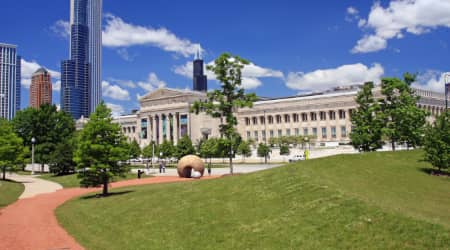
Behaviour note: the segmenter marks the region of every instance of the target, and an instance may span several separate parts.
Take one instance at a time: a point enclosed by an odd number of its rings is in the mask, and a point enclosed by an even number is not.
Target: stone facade
[[[352,128],[351,119],[351,114],[357,107],[355,98],[359,90],[359,86],[351,86],[314,94],[263,100],[255,102],[252,108],[239,109],[237,113],[238,123],[237,130],[244,139],[252,139],[259,143],[268,142],[270,137],[291,136],[308,136],[317,146],[335,146],[350,142],[350,133]],[[184,135],[189,135],[194,144],[206,136],[215,137],[220,137],[218,128],[221,123],[220,119],[212,118],[204,113],[198,115],[188,112],[192,102],[206,100],[206,93],[194,91],[161,88],[141,98],[140,102],[141,108],[135,115],[117,117],[114,121],[120,124],[125,135],[131,140],[135,139],[143,147],[153,141],[159,144],[166,140],[172,140],[175,144]],[[416,89],[416,94],[420,96],[417,106],[428,110],[432,116],[428,120],[433,121],[435,116],[443,112],[445,108],[445,98],[443,94]],[[380,88],[376,87],[374,97],[381,97]]]

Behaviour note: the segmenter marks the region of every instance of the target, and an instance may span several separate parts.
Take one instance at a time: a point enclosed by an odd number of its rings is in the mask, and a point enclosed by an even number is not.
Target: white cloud
[[[356,15],[360,12],[354,7],[351,6],[347,8],[347,14],[352,15]]]
[[[54,25],[50,27],[50,30],[56,34],[57,35],[65,39],[69,39],[70,35],[70,23],[67,21],[62,20],[58,20]]]
[[[147,81],[140,81],[136,84],[140,87],[145,90],[149,92],[152,91],[157,88],[161,88],[166,86],[167,84],[163,81],[159,79],[157,75],[153,72],[152,72],[150,73],[149,73]]]
[[[120,85],[124,87],[131,88],[136,88],[136,84],[133,81],[129,80],[124,80],[113,78],[108,78],[108,81],[119,84]]]
[[[387,44],[387,40],[395,38],[403,38],[404,34],[407,33],[418,35],[428,32],[433,29],[440,27],[450,27],[450,1],[438,0],[397,0],[390,2],[388,8],[383,8],[379,2],[374,3],[367,19],[359,22],[361,28],[366,29],[373,30],[373,34],[367,35],[360,39],[352,51],[354,53],[366,53],[381,50],[387,47],[380,44]]]
[[[32,74],[42,67],[40,64],[35,61],[33,61],[29,62],[22,58],[21,63],[21,74],[22,86],[26,88],[30,88],[31,82]],[[48,69],[47,70],[50,74],[52,78],[55,83],[53,86],[53,90],[55,91],[59,91],[61,87],[56,86],[60,80],[61,76],[60,72]]]
[[[131,62],[133,61],[136,55],[130,55],[130,54],[126,48],[120,48],[116,50],[117,54],[123,59],[126,61]]]
[[[242,87],[246,89],[254,89],[262,85],[260,78],[267,78],[267,77],[284,79],[284,76],[283,72],[267,68],[261,67],[252,63],[248,64],[250,65],[246,65],[242,71]],[[177,66],[172,69],[177,74],[184,76],[191,79],[193,78],[193,62],[187,62],[186,64]],[[206,70],[205,72],[207,76],[208,80],[216,80],[214,73],[210,71]],[[214,65],[214,60],[206,64],[209,65]]]
[[[113,118],[114,117],[117,117],[123,114],[125,111],[123,107],[123,106],[116,104],[110,103],[106,103],[106,106],[111,109],[112,113]]]
[[[322,69],[306,73],[302,72],[292,72],[288,75],[286,84],[289,88],[304,91],[319,91],[328,89],[332,87],[359,84],[369,81],[379,82],[384,72],[383,67],[379,64],[373,64],[372,67],[368,67],[363,64],[359,63],[358,64],[344,65],[331,69]]]
[[[170,31],[165,28],[159,28],[157,29],[150,27],[139,26],[124,22],[122,19],[110,14],[106,16],[106,26],[102,38],[104,47],[120,48],[129,47],[135,45],[148,45],[157,47],[169,52],[173,52],[187,57],[196,53],[196,52],[201,45],[193,43],[187,39],[183,39],[178,37]]]
[[[419,74],[416,80],[417,81],[412,84],[412,86],[420,89],[423,89],[437,92],[444,93],[445,79],[445,74],[442,72],[434,70],[429,70],[424,73],[420,74]]]
[[[129,92],[126,90],[116,85],[113,85],[106,81],[102,81],[102,88],[103,96],[111,98],[115,100],[121,100],[123,101],[130,100]]]
[[[61,80],[57,80],[56,82],[52,84],[52,90],[54,91],[58,91],[58,93],[61,89]]]
[[[378,51],[386,48],[387,47],[387,43],[386,39],[384,39],[378,36],[374,35],[366,35],[356,43],[358,44],[350,51],[353,53],[365,53]]]

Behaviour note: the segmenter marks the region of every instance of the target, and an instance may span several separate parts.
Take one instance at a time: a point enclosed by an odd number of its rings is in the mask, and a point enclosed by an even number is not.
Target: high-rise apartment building
[[[101,24],[102,0],[71,0],[70,5],[70,24],[71,28],[70,43],[70,59],[62,61],[61,68],[61,108],[65,111],[71,114],[74,119],[78,119],[83,116],[88,117],[90,113],[94,111],[101,99]]]
[[[8,44],[0,43],[0,118],[11,120],[15,115],[18,110],[20,110],[20,94],[21,88],[20,84],[21,80],[21,60],[20,56],[17,56],[17,46]]]
[[[30,87],[30,92],[29,105],[34,108],[39,108],[43,104],[52,104],[52,88],[51,77],[48,71],[43,68],[39,68],[32,76],[32,81]]]
[[[201,57],[200,48],[199,50],[195,56],[193,63],[193,90],[198,91],[207,92],[207,77],[204,73],[204,62],[202,58]]]

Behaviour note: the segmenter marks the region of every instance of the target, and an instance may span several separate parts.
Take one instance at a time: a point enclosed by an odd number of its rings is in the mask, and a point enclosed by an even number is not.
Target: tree
[[[252,151],[250,145],[252,144],[248,141],[246,141],[242,140],[237,149],[237,153],[241,155],[243,155],[242,156],[245,162],[245,157],[250,157],[252,155]]]
[[[185,135],[179,140],[176,146],[176,152],[175,154],[178,160],[184,156],[197,153],[194,147],[190,138],[191,137],[189,137]]]
[[[420,140],[423,133],[426,122],[426,117],[427,113],[416,106],[417,101],[419,97],[414,94],[414,92],[409,85],[414,81],[415,76],[405,72],[404,81],[397,78],[386,78],[382,79],[382,93],[384,97],[381,101],[381,109],[385,126],[382,131],[385,136],[390,140],[394,152],[396,143],[401,142],[414,147],[421,144]]]
[[[130,143],[129,144],[129,158],[136,158],[140,157],[141,153],[141,149],[139,145],[135,139]]]
[[[121,161],[125,161],[128,156],[128,149],[126,139],[122,134],[118,124],[112,123],[111,111],[103,102],[98,105],[96,110],[91,115],[88,122],[80,133],[74,159],[77,164],[77,168],[82,171],[78,174],[81,179],[81,185],[87,187],[92,186],[96,187],[102,185],[103,189],[102,195],[108,195],[108,184],[113,176],[123,176],[128,170],[125,165],[120,164]]]
[[[280,155],[288,155],[290,154],[290,150],[288,145],[284,144],[286,145],[281,145],[280,148]]]
[[[209,115],[215,118],[224,118],[224,123],[220,125],[219,129],[222,136],[224,136],[230,143],[229,161],[230,169],[230,173],[233,174],[233,167],[232,162],[233,154],[231,149],[238,145],[233,145],[237,134],[235,128],[238,124],[235,112],[238,108],[251,107],[253,106],[253,102],[257,99],[255,93],[245,94],[245,90],[241,87],[242,79],[242,70],[244,66],[249,64],[250,62],[238,56],[234,56],[228,53],[224,53],[220,57],[216,59],[214,65],[208,65],[207,69],[211,71],[216,75],[216,79],[221,83],[221,89],[208,92],[206,101],[198,101],[194,103],[191,110],[197,114],[203,110]]]
[[[50,164],[50,172],[56,175],[64,175],[69,174],[74,172],[76,163],[73,160],[73,153],[75,148],[76,142],[76,136],[69,138],[63,142],[57,143],[55,150],[51,153],[50,157],[52,160]]]
[[[380,118],[380,106],[373,96],[373,90],[374,86],[373,82],[366,82],[361,91],[357,94],[356,101],[358,107],[351,117],[353,128],[350,136],[353,146],[357,149],[363,151],[373,151],[382,147],[382,121]]]
[[[75,124],[71,116],[63,111],[57,111],[57,107],[54,105],[44,104],[38,109],[28,108],[18,112],[13,120],[13,124],[15,132],[23,139],[23,145],[30,149],[31,145],[31,140],[34,136],[36,140],[35,149],[35,154],[36,162],[40,162],[43,171],[44,164],[55,165],[61,160],[60,156],[54,153],[59,145],[64,145],[65,149],[70,149],[67,144],[67,141],[71,140],[75,131]]]
[[[269,146],[265,144],[261,143],[258,146],[257,151],[257,155],[260,157],[264,157],[265,163],[266,165],[267,163],[267,159],[269,155],[271,152],[271,150]]]
[[[168,158],[173,156],[176,155],[176,147],[174,146],[172,141],[164,140],[162,144],[159,145],[158,149],[158,153],[160,156],[162,152],[162,158]]]
[[[446,111],[439,116],[434,123],[434,126],[428,126],[426,130],[425,137],[424,145],[425,155],[425,160],[431,163],[434,167],[438,168],[439,172],[443,169],[448,169],[450,166],[450,112]]]
[[[5,180],[6,178],[6,172],[7,170],[11,171],[15,170],[17,165],[23,163],[25,151],[24,150],[22,139],[15,134],[11,125],[9,122],[3,119],[0,119],[0,167],[2,171],[2,179]]]

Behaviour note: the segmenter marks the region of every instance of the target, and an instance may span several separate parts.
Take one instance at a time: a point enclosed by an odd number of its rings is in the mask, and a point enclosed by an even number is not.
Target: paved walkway
[[[53,182],[41,179],[34,176],[26,175],[9,174],[8,173],[7,178],[15,181],[24,184],[25,188],[24,191],[19,198],[20,199],[28,198],[33,197],[40,194],[51,193],[64,188],[60,184]]]
[[[83,249],[58,223],[54,214],[54,210],[68,200],[87,193],[102,190],[98,188],[91,188],[87,189],[79,188],[72,188],[68,189],[62,189],[49,193],[37,195],[33,197],[21,199],[9,206],[0,210],[0,250],[26,250],[31,249],[35,250],[64,249]],[[160,183],[187,181],[194,181],[194,179],[182,179],[174,176],[168,177],[161,177],[137,179],[113,183],[110,185],[114,188],[119,187]],[[207,177],[201,179],[217,178],[216,177]]]
[[[235,164],[233,170],[235,174],[237,174],[250,173],[260,171],[277,167],[284,165],[285,164]],[[155,176],[178,176],[177,169],[175,168],[166,168],[166,172],[160,174],[159,171],[159,167],[155,166],[155,168],[151,168],[149,169],[149,173]],[[225,175],[230,173],[230,169],[227,167],[225,168],[212,168],[212,174],[215,175]],[[147,168],[143,167],[139,169],[143,171],[145,172]],[[137,173],[138,169],[132,169],[132,172]],[[207,173],[206,168],[204,174],[207,175]]]

